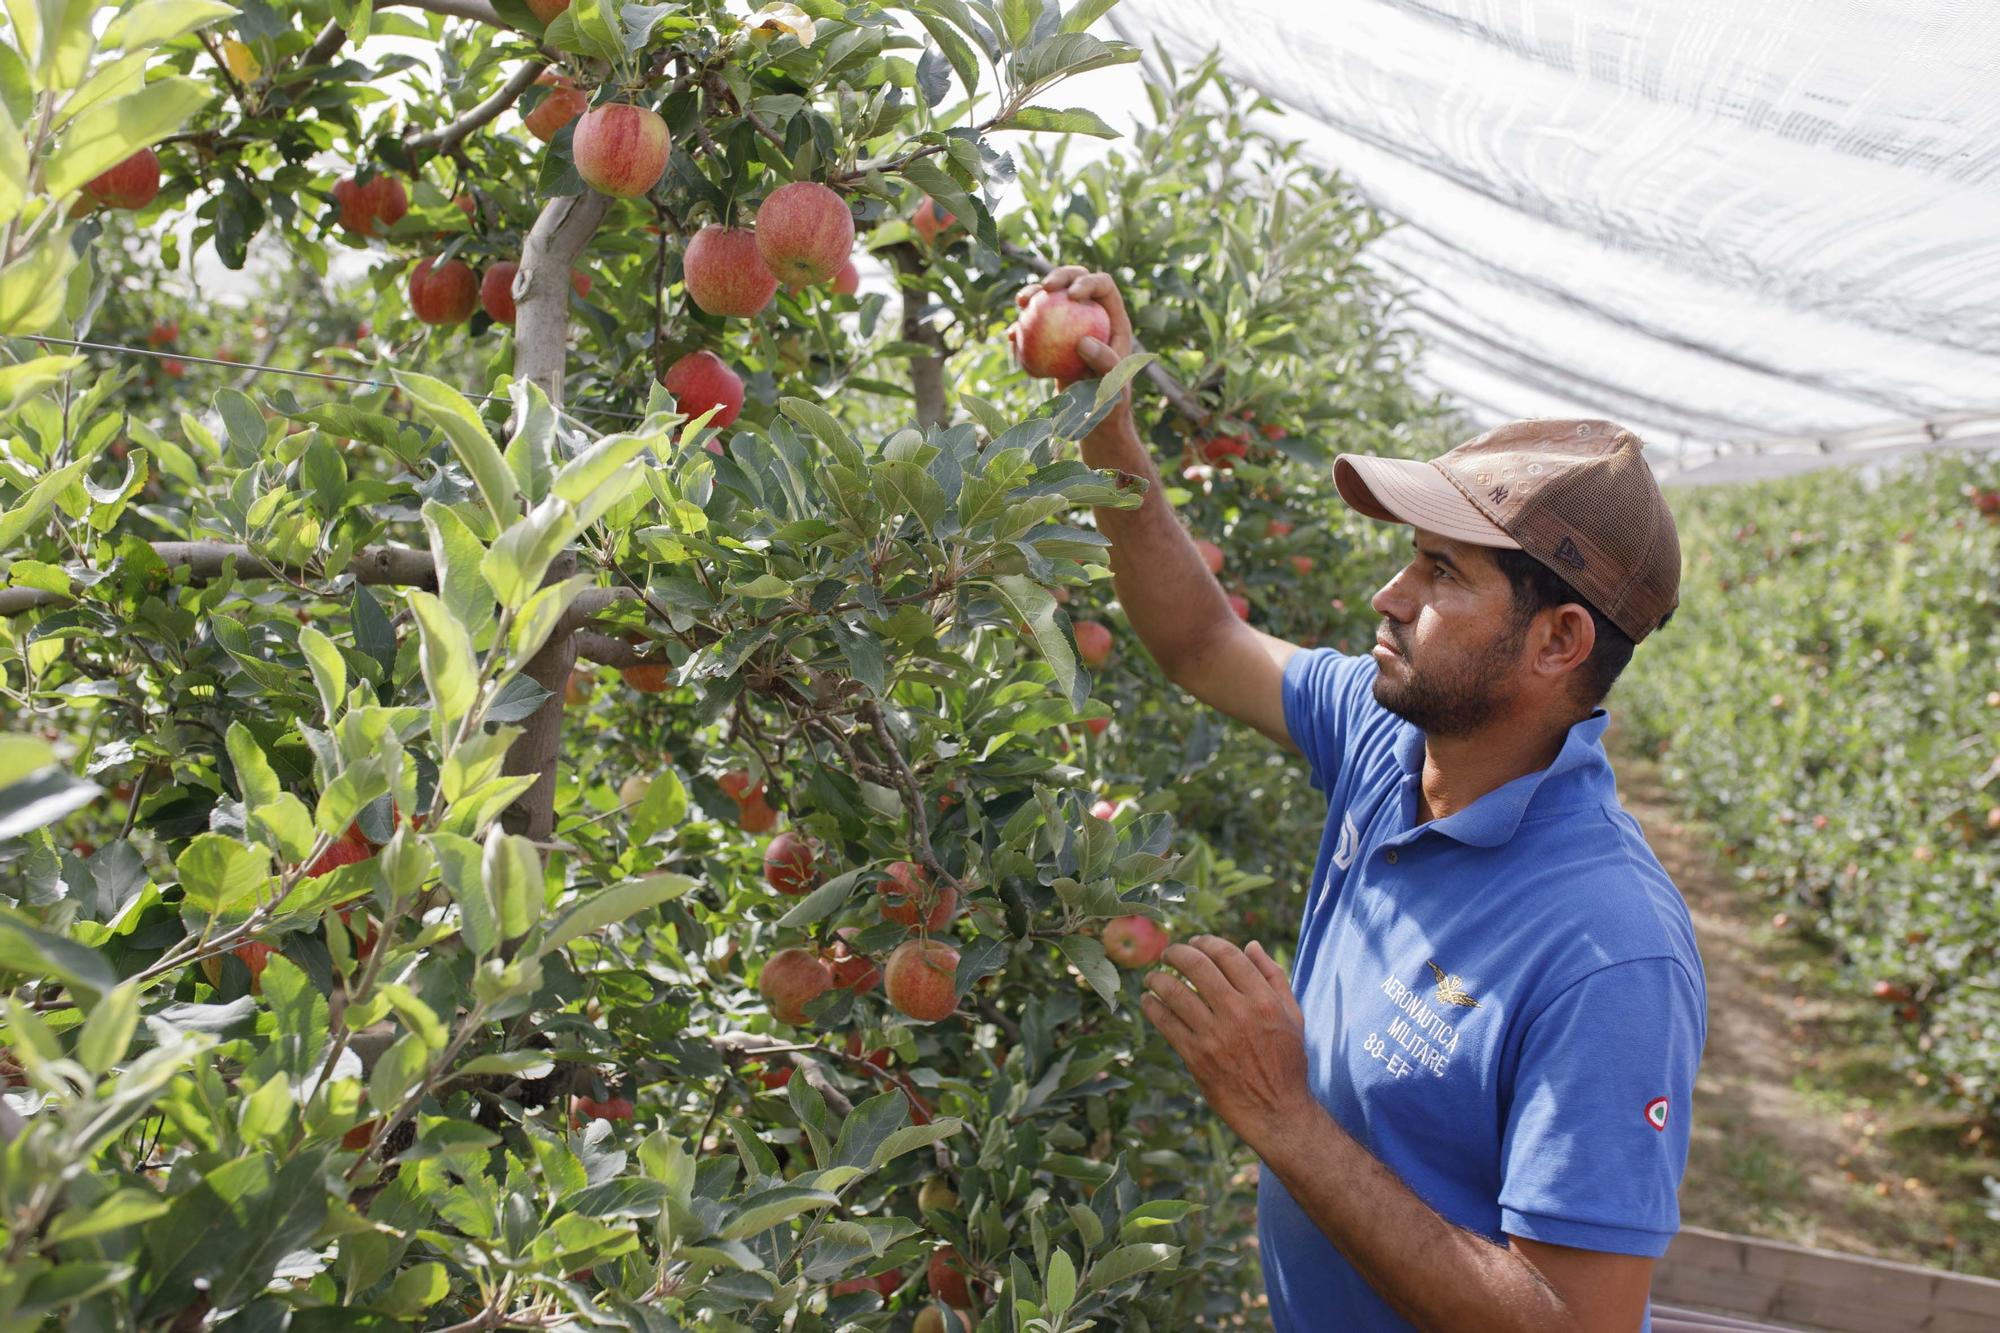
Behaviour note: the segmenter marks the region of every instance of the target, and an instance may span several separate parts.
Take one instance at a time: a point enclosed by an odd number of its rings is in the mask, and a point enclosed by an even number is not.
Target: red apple
[[[843,927],[836,931],[836,939],[831,952],[830,968],[836,986],[848,989],[858,995],[868,993],[880,983],[882,973],[872,959],[855,951],[852,942],[860,932],[855,927]]]
[[[1100,736],[1108,729],[1111,719],[1102,717],[1083,719],[1083,725],[1093,736]]]
[[[516,304],[512,292],[512,285],[520,267],[516,261],[504,260],[491,265],[482,277],[479,289],[479,298],[482,308],[495,322],[512,326],[517,316]]]
[[[309,878],[324,875],[342,866],[369,860],[375,853],[375,847],[359,833],[358,827],[352,827],[330,845],[308,865],[304,874]]]
[[[1288,536],[1293,530],[1293,524],[1280,518],[1272,518],[1266,523],[1265,535],[1267,539],[1278,540]]]
[[[634,1103],[622,1096],[615,1096],[602,1100],[598,1100],[583,1096],[574,1096],[571,1103],[573,1123],[579,1117],[607,1120],[632,1120],[635,1112]]]
[[[910,928],[917,928],[921,919],[923,930],[932,931],[940,930],[954,918],[957,902],[957,890],[949,885],[933,888],[924,869],[906,861],[897,861],[888,867],[888,877],[878,882],[879,910],[883,919]]]
[[[858,291],[859,279],[858,270],[851,259],[844,263],[834,278],[832,288],[835,294],[850,296]]]
[[[927,1278],[930,1291],[938,1300],[955,1309],[963,1309],[971,1304],[967,1269],[955,1248],[947,1245],[931,1253],[927,1266]]]
[[[1219,575],[1224,565],[1224,554],[1219,546],[1205,539],[1196,539],[1195,545],[1211,575]]]
[[[409,281],[408,292],[411,309],[420,321],[433,325],[455,324],[467,320],[480,302],[480,282],[471,267],[461,260],[451,259],[440,265],[430,256],[419,261]]]
[[[772,956],[765,965],[759,979],[759,991],[773,1016],[785,1023],[800,1026],[811,1023],[804,1007],[832,987],[834,979],[825,964],[806,949],[787,948]]]
[[[642,664],[621,669],[620,675],[632,689],[644,693],[661,693],[667,690],[669,681],[669,667],[665,664]]]
[[[1110,331],[1109,314],[1098,302],[1074,300],[1066,292],[1041,290],[1028,302],[1007,337],[1021,368],[1035,378],[1052,378],[1065,385],[1084,378],[1093,373],[1082,359],[1077,346],[1086,335],[1107,342]]]
[[[1247,456],[1248,444],[1239,437],[1222,434],[1209,437],[1200,442],[1199,450],[1203,459],[1210,465],[1224,469],[1232,469],[1236,459]]]
[[[1240,594],[1232,593],[1227,596],[1228,603],[1238,619],[1247,622],[1250,616],[1250,605],[1247,599]]]
[[[165,346],[177,340],[179,334],[178,321],[162,321],[156,323],[146,336],[148,344],[155,347]]]
[[[334,184],[332,195],[338,210],[338,223],[345,231],[365,237],[381,235],[408,212],[407,193],[398,177],[378,173],[363,185],[350,176]]]
[[[930,196],[926,195],[912,214],[910,226],[929,244],[935,244],[939,234],[950,230],[956,223],[955,215],[938,209]]]
[[[690,300],[705,313],[733,317],[751,317],[770,304],[779,281],[761,257],[757,235],[749,230],[712,224],[702,228],[687,245],[683,260],[684,283]]]
[[[698,417],[712,408],[718,409],[708,424],[717,428],[727,428],[738,419],[745,400],[744,384],[740,377],[714,353],[704,350],[690,353],[676,360],[660,381],[675,398],[677,409],[688,418]]]
[[[769,270],[795,289],[833,278],[850,259],[855,235],[853,216],[841,194],[816,181],[795,181],[781,186],[766,197],[757,212],[755,236],[758,250]]]
[[[740,803],[749,798],[753,791],[749,774],[743,770],[733,770],[724,773],[718,779],[718,785],[734,800]],[[762,783],[754,789],[756,793],[761,793]]]
[[[545,27],[570,7],[570,0],[526,0],[528,9]]]
[[[955,948],[939,940],[909,939],[891,953],[884,970],[884,992],[891,1005],[904,1014],[921,1022],[935,1022],[949,1017],[956,1009],[955,977],[960,955]]]
[[[593,279],[589,273],[572,267],[570,279],[573,290],[579,298],[587,298],[592,287]]]
[[[143,148],[116,165],[92,179],[83,186],[83,195],[95,205],[111,209],[136,210],[143,208],[156,198],[160,189],[160,169],[157,156],[152,148]]]
[[[1289,557],[1289,561],[1297,573],[1302,576],[1310,575],[1313,571],[1315,566],[1313,558],[1302,554],[1296,554]]]
[[[541,141],[548,142],[554,139],[561,128],[585,113],[589,105],[589,97],[568,78],[546,69],[536,80],[536,85],[549,87],[549,91],[522,117],[524,125]]]
[[[1157,962],[1170,942],[1170,935],[1161,925],[1146,916],[1134,915],[1114,919],[1105,926],[1101,934],[1106,956],[1121,967],[1133,968],[1150,966]]]
[[[1074,624],[1073,629],[1079,656],[1084,666],[1094,669],[1102,666],[1110,659],[1113,647],[1113,637],[1111,631],[1101,623],[1093,621],[1081,621]]]
[[[739,807],[739,828],[747,832],[762,834],[768,832],[777,825],[779,814],[765,799],[760,788],[750,799],[746,799]]]
[[[818,883],[814,868],[814,854],[810,843],[797,832],[788,831],[773,839],[766,851],[763,863],[764,875],[769,885],[780,893],[799,897],[809,891]]]
[[[162,373],[171,378],[178,379],[184,376],[186,372],[186,363],[177,358],[164,358],[161,363]]]
[[[664,120],[652,110],[631,104],[614,102],[601,105],[578,118],[572,140],[574,166],[582,180],[597,191],[619,198],[633,198],[646,194],[664,173],[671,151],[671,137]]]

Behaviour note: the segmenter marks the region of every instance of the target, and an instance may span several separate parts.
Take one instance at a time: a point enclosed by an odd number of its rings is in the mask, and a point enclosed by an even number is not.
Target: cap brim
[[[1382,521],[1404,523],[1451,539],[1489,547],[1520,549],[1520,543],[1478,509],[1440,470],[1423,461],[1344,454],[1337,458],[1334,469],[1335,481],[1343,500],[1360,513]]]

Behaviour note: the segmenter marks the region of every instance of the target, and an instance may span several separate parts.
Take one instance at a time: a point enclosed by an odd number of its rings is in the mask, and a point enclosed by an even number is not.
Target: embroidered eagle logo
[[[1461,977],[1456,974],[1448,974],[1431,960],[1428,965],[1436,978],[1435,993],[1442,1002],[1463,1007],[1479,1007],[1479,1003],[1464,987]]]

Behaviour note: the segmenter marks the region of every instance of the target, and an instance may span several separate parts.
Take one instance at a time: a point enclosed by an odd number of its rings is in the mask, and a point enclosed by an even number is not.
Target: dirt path
[[[1696,1094],[1689,1170],[1681,1192],[1683,1223],[2000,1277],[2000,1231],[1984,1213],[2000,1199],[1989,1196],[1982,1179],[2000,1172],[1990,1139],[1923,1104],[1908,1076],[1892,1067],[1896,1038],[1885,1019],[1863,1001],[1825,998],[1839,995],[1831,962],[1738,889],[1700,829],[1685,824],[1670,802],[1660,766],[1613,742],[1622,797],[1690,905],[1707,976],[1710,1031]]]

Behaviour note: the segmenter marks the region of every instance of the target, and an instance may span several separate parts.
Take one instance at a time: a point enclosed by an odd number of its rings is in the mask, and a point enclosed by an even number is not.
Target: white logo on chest
[[[1340,837],[1332,857],[1332,864],[1342,871],[1350,869],[1358,849],[1358,830],[1350,815],[1343,813]]]

